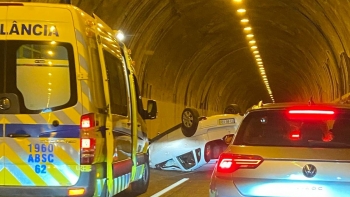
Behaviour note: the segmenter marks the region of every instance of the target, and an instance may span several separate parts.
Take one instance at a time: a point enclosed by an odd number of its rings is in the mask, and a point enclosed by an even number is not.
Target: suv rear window
[[[77,101],[75,70],[73,51],[72,46],[68,43],[29,41],[1,41],[0,47],[4,48],[4,55],[0,57],[0,70],[5,70],[4,80],[0,82],[0,87],[3,93],[15,93],[19,99],[20,112],[30,114],[58,110],[75,105]]]
[[[320,116],[300,116],[300,118],[291,118],[287,115],[286,110],[267,110],[265,111],[253,111],[247,114],[245,118],[242,122],[233,144],[238,145],[263,146],[276,146],[311,147],[329,147],[333,148],[342,147],[350,147],[350,110],[336,110],[336,114],[332,117],[324,118],[320,118]]]

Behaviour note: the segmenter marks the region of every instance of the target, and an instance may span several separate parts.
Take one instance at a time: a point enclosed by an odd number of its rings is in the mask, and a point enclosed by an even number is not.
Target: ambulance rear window
[[[72,106],[76,104],[77,98],[76,93],[75,70],[72,45],[66,43],[22,41],[15,41],[11,44],[12,41],[8,41],[7,45],[8,61],[5,67],[10,77],[7,77],[7,82],[13,81],[13,84],[8,83],[6,92],[15,92],[19,97],[21,109],[21,113],[34,113],[47,112],[61,109]],[[10,60],[12,59],[10,54],[16,54],[14,60],[14,61]],[[15,68],[15,72],[8,72],[14,68]],[[10,63],[15,62],[15,67]]]

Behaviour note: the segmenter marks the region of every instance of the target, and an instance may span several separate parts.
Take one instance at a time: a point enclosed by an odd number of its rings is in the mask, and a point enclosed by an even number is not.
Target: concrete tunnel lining
[[[349,69],[350,63],[348,55],[350,39],[350,22],[348,13],[350,2],[341,0],[314,0],[310,1],[270,0],[261,1],[253,0],[245,0],[241,6],[232,1],[222,0],[150,0],[146,1],[132,0],[125,1],[121,0],[112,1],[104,0],[73,0],[72,4],[78,6],[88,13],[95,13],[114,29],[119,29],[126,33],[126,45],[131,49],[142,94],[145,98],[155,99],[159,104],[159,119],[150,122],[151,137],[179,123],[182,110],[186,107],[195,107],[204,115],[220,114],[228,104],[236,103],[244,110],[260,101],[271,102],[246,38],[236,10],[242,6],[247,10],[246,14],[249,18],[264,65],[271,89],[276,102],[295,101],[307,102],[311,95],[316,102],[331,102],[349,93]],[[31,2],[49,2],[58,3],[58,0],[35,0]]]

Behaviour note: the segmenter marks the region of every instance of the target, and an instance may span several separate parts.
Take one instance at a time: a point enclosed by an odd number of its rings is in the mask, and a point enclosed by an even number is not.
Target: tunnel
[[[125,35],[124,42],[131,51],[142,96],[146,99],[155,99],[158,104],[158,118],[149,122],[149,137],[152,138],[180,123],[182,110],[187,107],[196,108],[200,114],[206,116],[223,113],[224,108],[230,104],[238,104],[243,111],[261,101],[265,103],[278,102],[307,102],[311,98],[316,102],[347,102],[349,90],[349,70],[350,62],[348,54],[350,39],[350,17],[348,13],[350,2],[342,0],[263,0],[101,0],[73,0],[72,2],[55,0],[35,0],[31,2],[60,3],[70,3],[90,14],[94,13],[115,30],[121,30]]]

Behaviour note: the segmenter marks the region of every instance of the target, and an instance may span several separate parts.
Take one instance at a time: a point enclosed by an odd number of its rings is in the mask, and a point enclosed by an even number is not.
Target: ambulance
[[[149,165],[147,129],[144,121],[156,118],[157,112],[156,100],[148,100],[146,110],[144,109],[130,53],[126,46],[115,38],[114,31],[95,15],[90,15],[70,4],[26,3],[0,3],[0,136],[0,196],[95,196],[110,197],[124,190],[136,194],[144,193],[147,189],[149,181]]]

